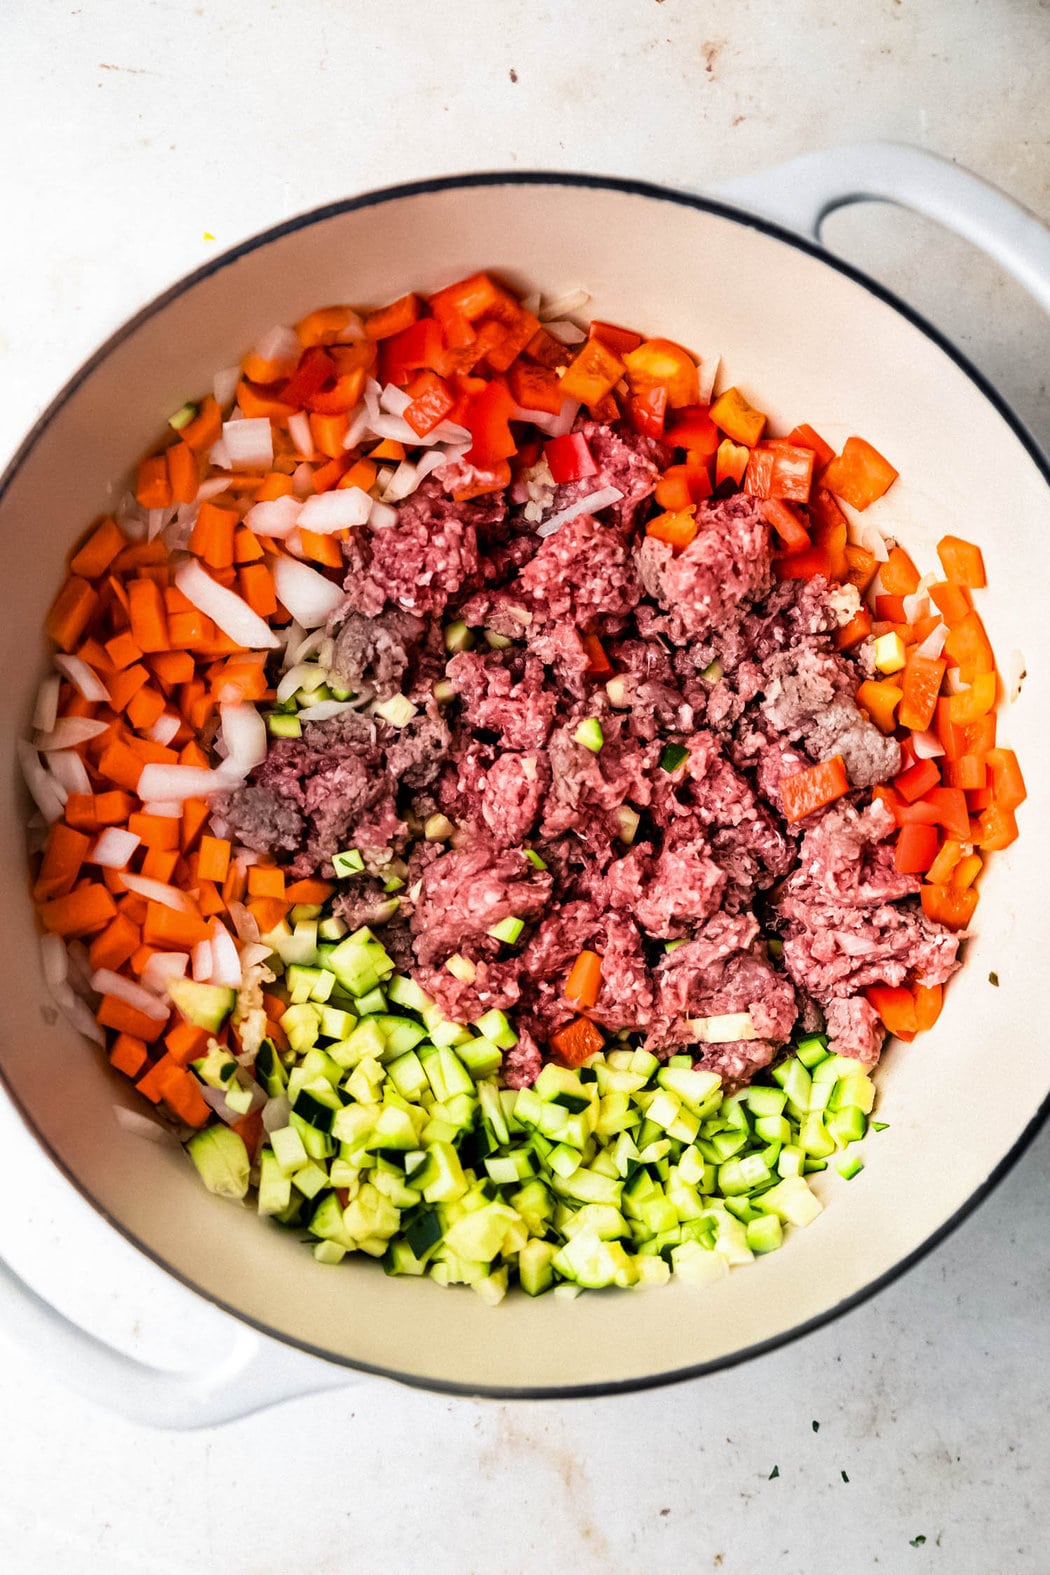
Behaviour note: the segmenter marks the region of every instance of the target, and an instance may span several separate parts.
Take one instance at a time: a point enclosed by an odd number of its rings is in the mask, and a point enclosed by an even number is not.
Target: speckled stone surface
[[[673,1573],[838,1575],[871,1570],[1046,1575],[1050,1434],[1050,1132],[1044,1132],[992,1198],[904,1280],[824,1331],[743,1367],[675,1389],[608,1401],[521,1405],[448,1400],[369,1381],[203,1434],[165,1436],[113,1419],[57,1387],[31,1354],[0,1347],[0,1536],[3,1567],[24,1575],[222,1571],[224,1575],[525,1572],[553,1559],[583,1575],[623,1575],[653,1564]],[[557,167],[636,175],[696,189],[826,143],[882,137],[915,142],[969,165],[1050,219],[1049,9],[1028,0],[800,0],[795,4],[662,0],[445,0],[276,0],[8,0],[0,16],[0,214],[0,460],[83,357],[133,309],[219,248],[316,203],[396,180],[479,167]],[[105,1230],[8,1119],[0,1129],[0,1251],[83,1324],[147,1360],[187,1366],[221,1336],[218,1318]],[[969,247],[915,216],[872,205],[833,217],[824,239],[929,315],[973,357],[1048,447],[1047,323],[1019,289]]]

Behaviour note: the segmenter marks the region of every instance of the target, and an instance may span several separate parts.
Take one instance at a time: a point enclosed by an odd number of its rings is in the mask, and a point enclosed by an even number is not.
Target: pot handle
[[[232,1337],[210,1367],[182,1373],[156,1368],[120,1352],[73,1323],[22,1280],[9,1264],[0,1257],[0,1332],[34,1355],[54,1377],[92,1401],[132,1421],[161,1429],[187,1430],[214,1426],[242,1418],[285,1400],[352,1383],[352,1372],[305,1354],[229,1320]]]
[[[889,201],[924,214],[975,244],[1024,285],[1044,309],[1050,313],[1050,232],[1035,215],[982,179],[936,155],[910,145],[874,141],[809,153],[767,170],[718,184],[711,194],[819,239],[823,220],[836,209],[862,201]]]

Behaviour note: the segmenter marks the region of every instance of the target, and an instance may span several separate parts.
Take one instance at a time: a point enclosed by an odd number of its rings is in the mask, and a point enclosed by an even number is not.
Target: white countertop
[[[1050,13],[1014,0],[735,0],[572,0],[572,4],[334,0],[9,0],[0,17],[0,213],[0,465],[67,375],[129,312],[218,249],[305,208],[375,185],[470,168],[556,167],[640,176],[696,189],[827,143],[883,137],[923,144],[980,172],[1050,221],[1046,94]],[[552,1555],[581,1575],[618,1575],[655,1562],[669,1571],[833,1575],[871,1570],[1046,1574],[1045,1495],[1050,1482],[1049,1131],[1044,1132],[990,1201],[904,1280],[819,1334],[737,1369],[670,1390],[599,1402],[504,1404],[450,1400],[368,1381],[204,1433],[164,1436],[111,1417],[56,1386],[31,1355],[0,1348],[0,1518],[5,1566],[24,1575],[222,1571],[227,1575],[519,1572]],[[188,1362],[214,1338],[218,1319],[105,1229],[15,1128],[0,1146],[0,1251],[89,1328],[153,1361]],[[872,205],[833,218],[824,238],[920,308],[962,345],[1049,448],[1046,321],[1017,287],[963,243],[908,214]]]

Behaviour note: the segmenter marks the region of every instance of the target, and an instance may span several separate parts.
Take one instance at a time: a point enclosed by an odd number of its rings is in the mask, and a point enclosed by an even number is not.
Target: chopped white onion
[[[152,542],[157,539],[166,526],[171,520],[173,516],[173,511],[170,507],[165,509],[156,509],[148,511],[147,522],[147,540]]]
[[[148,763],[143,768],[137,788],[138,796],[144,800],[161,800],[172,803],[195,797],[207,797],[216,792],[228,790],[237,785],[240,779],[232,769],[212,769],[187,765]]]
[[[276,699],[278,704],[283,704],[301,689],[308,693],[322,686],[327,681],[328,673],[318,663],[304,661],[295,665],[283,674],[276,690]]]
[[[379,405],[380,409],[394,416],[402,416],[412,401],[407,392],[393,384],[388,383],[381,391],[379,397]]]
[[[962,678],[959,668],[955,666],[948,666],[944,676],[944,684],[949,695],[964,693],[970,686]]]
[[[355,486],[349,488],[333,490],[312,496],[301,505],[298,521],[299,528],[309,530],[319,534],[329,534],[339,530],[359,526],[367,522],[373,501],[367,492]]]
[[[195,904],[188,894],[166,883],[136,874],[126,873],[121,877],[126,888],[149,901],[155,902],[179,912],[190,913],[196,912]]]
[[[59,936],[48,934],[41,937],[41,960],[45,983],[55,1005],[70,1024],[87,1038],[100,1045],[105,1044],[105,1035],[90,1009],[75,991],[70,980],[71,958],[65,942]]]
[[[242,902],[230,901],[227,906],[228,913],[240,941],[250,944],[259,942],[259,933],[258,920]],[[262,947],[265,954],[270,956],[270,948]],[[245,964],[251,966],[245,953],[244,954]],[[253,957],[252,961],[258,961],[263,959]]]
[[[227,752],[227,765],[243,777],[265,760],[267,752],[267,732],[265,719],[254,704],[242,703],[236,704],[222,703],[220,707],[221,729]]]
[[[46,820],[51,823],[61,818],[68,793],[51,773],[46,770],[36,750],[24,740],[18,739],[16,745],[19,761],[26,785],[38,808]]]
[[[283,647],[282,662],[282,667],[286,669],[299,659],[295,653],[298,645],[303,639],[305,631],[294,619],[281,633],[281,642]]]
[[[293,328],[286,325],[276,325],[265,334],[255,346],[254,351],[255,356],[262,360],[282,364],[290,372],[298,362],[302,349],[298,336]]]
[[[110,700],[109,691],[92,668],[80,658],[62,653],[57,653],[54,658],[55,667],[74,685],[81,697],[88,701],[108,704]],[[43,726],[34,719],[34,726]],[[47,727],[55,725],[53,721]]]
[[[51,773],[68,794],[91,794],[93,790],[90,777],[82,757],[74,750],[60,750],[49,753],[48,762]]]
[[[571,431],[580,408],[578,401],[567,399],[563,402],[560,412],[556,415],[543,411],[537,411],[517,406],[511,411],[511,418],[530,422],[546,435],[553,437],[566,435]]]
[[[719,355],[701,357],[698,369],[698,394],[699,402],[703,405],[709,405],[712,399],[721,359]]]
[[[105,1045],[105,1034],[85,1001],[78,996],[69,985],[58,987],[51,992],[55,1004],[71,1026],[85,1038],[101,1046]]]
[[[462,445],[449,444],[445,446],[433,448],[419,458],[415,467],[420,480],[434,470],[458,464],[463,458],[468,449]]]
[[[49,674],[42,682],[38,691],[31,725],[42,733],[49,733],[56,726],[61,680],[57,674]]]
[[[545,326],[548,332],[566,346],[573,346],[583,343],[587,337],[586,333],[571,321],[560,319],[546,322]]]
[[[171,981],[185,978],[190,962],[189,954],[184,952],[156,951],[151,955],[142,971],[142,982],[144,987],[166,998],[168,994],[168,986]]]
[[[102,867],[123,870],[140,844],[141,838],[132,832],[116,827],[106,827],[101,831],[93,848],[88,855],[88,861]]]
[[[205,939],[195,945],[192,952],[192,977],[194,982],[201,983],[210,982],[213,965],[213,954],[210,940]]]
[[[273,956],[272,948],[261,942],[252,942],[241,946],[241,958],[243,967],[247,969],[256,968],[265,963]]]
[[[353,703],[348,701],[341,702],[333,700],[325,700],[312,705],[300,708],[297,714],[300,721],[323,721],[328,720],[345,711],[354,709]]]
[[[144,802],[143,813],[166,818],[181,818],[184,806],[181,801],[161,800],[153,800]]]
[[[213,396],[220,407],[224,409],[233,403],[241,376],[241,369],[239,365],[234,365],[219,370],[214,374],[212,388]]]
[[[948,632],[946,625],[942,621],[930,633],[916,648],[915,654],[925,658],[936,659],[940,657],[943,651]]]
[[[387,529],[397,524],[398,518],[397,509],[392,505],[375,500],[371,505],[369,520],[370,526],[375,529]]]
[[[439,443],[471,446],[473,439],[472,433],[467,428],[447,420],[441,422],[422,438],[416,441],[428,447]]]
[[[241,959],[235,941],[223,924],[216,922],[212,925],[211,948],[213,963],[210,982],[240,990],[243,980]]]
[[[300,512],[305,505],[293,496],[288,495],[258,502],[247,511],[244,522],[246,527],[255,534],[275,538],[284,538],[298,525]]]
[[[223,440],[233,465],[250,469],[265,469],[272,465],[274,456],[272,427],[268,417],[261,417],[227,421],[223,426]]]
[[[424,441],[402,417],[381,413],[377,413],[370,423],[372,432],[381,439],[387,439],[411,446],[417,445]]]
[[[48,988],[52,992],[68,982],[69,970],[69,956],[66,943],[62,937],[48,933],[40,937],[40,949],[43,975]]]
[[[195,502],[205,501],[227,490],[229,483],[225,477],[210,477],[200,484]]]
[[[300,411],[288,418],[288,428],[289,434],[298,452],[307,459],[313,459],[315,447],[308,416],[305,412]]]
[[[542,298],[539,292],[534,292],[529,295],[522,298],[521,303],[522,310],[534,316],[539,316],[541,306],[542,302]]]
[[[415,491],[419,484],[420,475],[416,465],[404,460],[398,466],[383,491],[382,497],[384,502],[391,503],[400,501]]]
[[[370,412],[366,404],[362,402],[354,411],[350,418],[348,429],[343,441],[343,449],[348,450],[356,446],[369,430]]]
[[[348,318],[347,322],[337,335],[334,342],[339,343],[353,343],[361,340],[365,335],[363,320],[358,313],[348,309]]]
[[[880,530],[871,521],[864,521],[854,525],[852,529],[852,539],[856,545],[860,546],[871,552],[877,562],[884,563],[888,561],[889,551],[885,540]]]
[[[916,592],[903,596],[902,601],[905,621],[910,624],[928,616],[930,612],[929,597],[921,586]]]
[[[164,712],[146,731],[146,737],[153,742],[165,745],[169,744],[179,731],[181,724],[181,719],[176,715]]]
[[[279,557],[273,565],[273,574],[277,598],[303,628],[315,628],[322,624],[344,601],[342,588],[304,563],[285,557]]]
[[[563,524],[581,514],[588,513],[594,514],[621,500],[624,496],[621,490],[612,486],[603,488],[588,496],[580,498],[570,505],[547,518],[537,529],[537,534],[545,538],[558,530]]]
[[[936,735],[929,731],[911,734],[911,742],[916,757],[922,759],[931,759],[940,757],[944,755],[944,749]]]
[[[262,618],[251,609],[243,599],[215,582],[196,559],[189,558],[179,565],[174,577],[176,587],[201,611],[213,620],[223,632],[238,644],[248,649],[276,649],[281,642]]]
[[[553,319],[562,319],[580,311],[587,305],[591,298],[589,293],[580,287],[563,294],[544,304],[536,314],[541,322],[548,323]]]
[[[291,652],[294,664],[305,664],[309,659],[318,654],[326,639],[323,629],[318,629],[309,633]],[[300,636],[303,631],[299,630]],[[297,624],[292,626],[298,628]]]
[[[58,718],[52,731],[40,735],[34,742],[34,747],[43,752],[73,749],[107,731],[111,724],[89,718],[73,717]]]
[[[98,994],[111,996],[124,1001],[135,1009],[156,1021],[163,1021],[169,1016],[170,1004],[161,1004],[151,992],[121,974],[109,969],[98,969],[91,976],[91,986]]]
[[[224,439],[220,438],[210,449],[208,457],[210,465],[215,468],[226,470],[232,470],[232,462]]]

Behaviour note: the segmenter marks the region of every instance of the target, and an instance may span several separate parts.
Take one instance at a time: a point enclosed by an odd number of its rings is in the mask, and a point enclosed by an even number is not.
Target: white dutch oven
[[[612,179],[513,173],[431,181],[352,199],[287,223],[224,255],[167,292],[116,334],[68,384],[23,445],[0,484],[0,537],[7,612],[2,641],[6,805],[0,828],[7,975],[25,987],[4,992],[0,1071],[8,1095],[53,1161],[116,1229],[192,1289],[236,1316],[217,1368],[190,1378],[146,1370],[77,1330],[0,1265],[0,1323],[19,1331],[70,1382],[137,1418],[190,1427],[244,1413],[283,1396],[347,1381],[353,1368],[441,1390],[506,1396],[575,1395],[644,1387],[726,1366],[792,1338],[870,1295],[944,1236],[988,1191],[1038,1128],[1050,1090],[1050,1053],[1032,1029],[1032,997],[1046,975],[1044,831],[1050,817],[1050,626],[1032,589],[1050,582],[1050,493],[1047,466],[999,398],[947,343],[887,293],[813,244],[744,210],[756,209],[813,235],[830,209],[866,196],[897,200],[932,214],[985,247],[1050,306],[1050,237],[1032,218],[969,175],[911,149],[879,146],[808,157],[711,200]],[[832,1173],[816,1181],[827,1211],[781,1251],[709,1288],[591,1294],[574,1301],[513,1295],[495,1311],[466,1291],[385,1276],[373,1263],[323,1268],[289,1235],[206,1193],[182,1154],[143,1141],[116,1122],[114,1106],[134,1103],[129,1087],[48,1010],[23,872],[25,803],[17,784],[13,742],[26,723],[44,659],[41,624],[71,540],[102,509],[170,412],[268,328],[330,300],[379,301],[444,284],[481,266],[551,293],[584,284],[595,316],[634,324],[722,356],[779,427],[807,419],[834,444],[858,431],[892,459],[903,477],[872,515],[903,538],[920,564],[933,566],[935,540],[954,529],[983,545],[991,586],[980,603],[1001,660],[1019,646],[1029,671],[1022,697],[1001,720],[1003,737],[1019,752],[1030,787],[1019,843],[989,863],[975,932],[937,1028],[914,1045],[892,1048],[880,1070],[881,1112],[890,1129],[866,1143],[864,1175],[848,1187]]]

